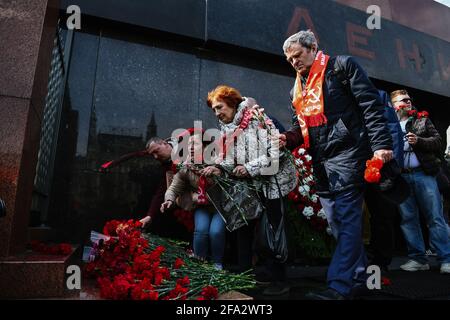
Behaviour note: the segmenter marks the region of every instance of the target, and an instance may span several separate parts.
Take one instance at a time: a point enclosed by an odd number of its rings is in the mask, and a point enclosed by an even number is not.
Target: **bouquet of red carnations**
[[[100,288],[101,297],[109,299],[158,300],[181,300],[188,299],[207,300],[216,299],[219,293],[223,293],[232,290],[240,290],[255,287],[255,282],[251,275],[247,273],[237,275],[217,270],[211,265],[192,257],[184,248],[182,243],[149,234],[142,234],[140,230],[141,224],[133,220],[125,221],[114,220],[107,223],[103,230],[104,235],[110,237],[106,240],[99,241],[95,248],[95,260],[86,264],[86,270],[89,275],[97,278],[97,282]]]

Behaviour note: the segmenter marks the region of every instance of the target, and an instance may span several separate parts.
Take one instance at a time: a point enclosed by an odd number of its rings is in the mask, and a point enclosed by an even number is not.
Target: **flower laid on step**
[[[53,255],[67,255],[71,253],[72,253],[72,245],[68,244],[69,243],[64,243],[52,245],[45,244],[42,242],[36,240],[32,240],[30,244],[32,250],[39,253]]]
[[[392,283],[390,279],[386,277],[381,277],[381,284],[384,286],[388,286],[392,285]]]
[[[202,289],[201,294],[201,296],[196,300],[216,300],[218,296],[218,289],[215,287],[210,285]]]
[[[101,297],[107,299],[162,300],[175,300],[196,299],[207,300],[216,299],[218,294],[227,291],[251,288],[255,286],[255,282],[251,275],[245,273],[238,275],[216,270],[213,265],[208,264],[193,257],[184,248],[183,243],[158,237],[150,234],[141,234],[140,223],[132,220],[126,221],[118,221],[114,220],[107,223],[104,228],[104,232],[109,236],[108,240],[98,243],[95,260],[86,264],[86,274],[97,279]]]
[[[184,261],[182,259],[178,258],[177,257],[173,265],[174,270],[175,269],[178,269],[182,267],[184,265]]]

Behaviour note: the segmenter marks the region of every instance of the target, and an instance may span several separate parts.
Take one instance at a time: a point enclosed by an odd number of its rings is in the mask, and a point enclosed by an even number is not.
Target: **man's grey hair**
[[[299,44],[304,47],[307,48],[311,48],[314,43],[317,47],[317,42],[316,38],[314,34],[311,30],[303,30],[288,37],[285,41],[283,45],[283,50],[285,54],[289,48],[293,45],[295,44]]]
[[[155,143],[158,144],[167,143],[167,141],[166,140],[159,137],[151,137],[146,144],[146,149],[148,149],[151,145],[151,144]]]

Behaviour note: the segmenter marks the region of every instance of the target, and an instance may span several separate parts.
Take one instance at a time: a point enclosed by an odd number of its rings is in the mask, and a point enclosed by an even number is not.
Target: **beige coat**
[[[174,202],[183,209],[190,211],[195,209],[196,205],[195,200],[196,198],[199,180],[200,176],[189,170],[184,168],[177,172],[174,176],[165,194],[164,201],[170,200]],[[209,178],[208,183],[212,182]]]

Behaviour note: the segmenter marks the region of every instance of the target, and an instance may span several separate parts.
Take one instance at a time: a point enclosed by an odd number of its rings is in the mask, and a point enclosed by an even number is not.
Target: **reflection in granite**
[[[21,157],[21,165],[19,173],[19,182],[17,189],[16,199],[21,199],[16,202],[14,215],[13,234],[12,232],[10,253],[14,254],[14,253],[23,251],[28,240],[28,230],[32,197],[32,192],[34,184],[34,179],[36,171],[36,167],[39,145],[39,141],[41,126],[41,122],[36,113],[30,110],[28,113],[27,126],[26,128]]]
[[[23,143],[26,135],[27,117],[29,110],[29,101],[23,99],[4,97],[0,97],[0,119],[2,119],[2,124],[0,128],[0,197],[6,202],[7,210],[7,216],[0,219],[0,257],[8,255],[10,251],[11,236],[14,222],[21,216],[14,216],[16,204],[16,198],[18,190],[20,169],[21,164]]]
[[[133,43],[125,32],[103,28],[101,38],[96,32],[75,34],[59,135],[49,211],[49,223],[58,233],[58,240],[84,243],[88,238],[91,230],[101,231],[105,221],[113,219],[139,219],[145,215],[158,185],[164,181],[159,163],[151,158],[137,158],[126,162],[104,174],[98,171],[100,165],[128,153],[143,149],[147,140],[152,136],[169,137],[173,129],[193,127],[194,120],[202,119],[204,128],[216,127],[217,120],[206,104],[207,92],[219,84],[225,83],[236,86],[245,95],[255,97],[268,112],[288,127],[290,122],[289,91],[294,78],[268,70],[268,66],[260,66],[250,57],[245,58],[227,55],[227,62],[215,61],[223,54],[215,53],[210,56],[172,44],[159,44],[143,35],[133,34]],[[164,215],[159,227],[155,219],[155,230],[170,230],[175,237],[186,230],[169,215]]]
[[[218,85],[223,84],[229,85],[239,90],[242,95],[255,98],[260,106],[264,108],[266,113],[270,116],[275,118],[287,127],[289,127],[291,115],[290,110],[289,93],[295,79],[285,75],[276,74],[263,70],[257,70],[239,65],[230,64],[218,61],[204,60],[202,63],[202,71],[200,75],[200,101],[206,101],[207,94]],[[207,127],[212,127],[216,126],[217,121],[211,109],[205,104],[200,106],[200,118],[206,119]]]
[[[118,21],[141,26],[152,29],[163,30],[167,32],[181,34],[190,37],[202,39],[205,37],[204,27],[206,12],[206,1],[202,0],[153,0],[133,1],[132,6],[128,0],[61,0],[61,6],[65,8],[72,4],[78,5],[82,8],[83,14],[100,17],[114,21]]]
[[[193,77],[199,65],[195,56],[141,44],[128,42],[106,37],[99,39],[91,34],[75,33],[68,84],[66,90],[60,133],[50,205],[50,225],[58,231],[60,240],[86,241],[92,229],[100,231],[108,219],[139,219],[146,215],[153,195],[163,178],[159,162],[149,158],[141,158],[128,161],[104,174],[97,171],[101,164],[131,152],[144,149],[148,139],[153,136],[169,137],[173,129],[192,126],[197,114],[196,88],[197,78]]]

